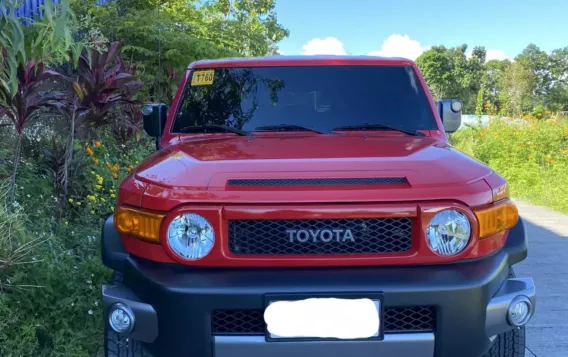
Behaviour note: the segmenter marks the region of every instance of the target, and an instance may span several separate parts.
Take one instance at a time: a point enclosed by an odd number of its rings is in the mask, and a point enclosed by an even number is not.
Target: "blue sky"
[[[530,43],[534,43],[546,51],[568,46],[568,0],[368,0],[276,0],[276,8],[280,23],[290,30],[290,36],[279,44],[281,52],[287,55],[310,54],[340,54],[400,56],[414,59],[429,46],[436,45],[456,46],[466,43],[470,49],[477,45],[486,46],[489,58],[513,58]]]

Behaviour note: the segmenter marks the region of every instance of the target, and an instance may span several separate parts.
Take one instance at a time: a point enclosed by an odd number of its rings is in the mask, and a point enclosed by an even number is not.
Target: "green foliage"
[[[464,129],[452,134],[451,139],[454,146],[465,153],[486,163],[506,178],[510,185],[512,194],[516,197],[526,199],[537,204],[541,204],[568,213],[568,121],[557,119],[542,120],[534,119],[529,120],[522,124],[504,119],[493,119],[487,126],[475,125]]]
[[[201,59],[240,56],[259,56],[277,53],[276,44],[289,34],[277,21],[274,0],[213,0],[209,1],[185,0],[162,1],[152,0],[139,1],[121,0],[102,6],[94,6],[95,0],[71,0],[72,7],[80,18],[89,19],[93,27],[100,29],[102,35],[111,40],[123,40],[125,57],[138,64],[141,78],[145,84],[144,100],[153,101],[167,101],[168,95],[177,82],[167,76],[172,68],[179,76],[190,62]]]
[[[2,221],[20,225],[18,236],[11,234],[12,242],[19,242],[17,248],[27,243],[30,248],[21,256],[20,261],[34,263],[11,265],[10,269],[0,267],[0,287],[3,283],[4,291],[0,293],[0,353],[1,357],[31,356],[38,357],[57,356],[92,357],[103,347],[100,296],[100,285],[109,281],[110,273],[100,262],[100,228],[103,222],[112,212],[116,203],[117,189],[120,182],[139,163],[154,151],[154,142],[145,136],[140,142],[118,143],[106,130],[100,129],[100,138],[88,144],[76,142],[75,147],[86,155],[77,155],[77,159],[82,161],[83,168],[76,177],[77,185],[72,186],[69,207],[60,221],[50,213],[55,211],[59,198],[53,194],[52,184],[44,171],[42,160],[34,157],[24,157],[18,184],[17,202],[24,209],[13,213],[0,208],[0,228],[4,231]],[[5,249],[5,240],[0,240],[0,261],[5,256],[4,252],[15,249]],[[86,149],[91,147],[92,155]]]
[[[464,112],[469,114],[516,115],[530,111],[539,104],[544,105],[548,111],[568,111],[568,47],[554,50],[549,54],[541,50],[535,44],[529,44],[516,58],[514,62],[507,60],[494,60],[486,61],[486,50],[482,47],[474,47],[468,56],[466,45],[448,49],[443,46],[435,46],[418,57],[416,61],[432,91],[435,98],[458,98],[464,103]],[[479,93],[483,86],[483,93]]]
[[[18,4],[17,0],[5,0],[0,5],[0,48],[2,52],[2,71],[0,71],[0,86],[5,87],[4,91],[12,96],[16,95],[17,87],[17,72],[19,67],[32,63],[41,63],[45,61],[56,63],[69,60],[69,50],[75,46],[70,29],[70,25],[74,19],[73,12],[69,9],[69,0],[62,0],[56,5],[50,0],[45,1],[43,18],[25,19],[31,25],[25,26],[24,22],[15,15],[15,10]]]
[[[416,62],[423,74],[433,93],[434,99],[457,98],[461,99],[464,104],[464,111],[471,113],[476,110],[477,96],[481,87],[481,79],[483,75],[486,56],[486,50],[482,47],[477,47],[473,48],[470,58],[466,55],[467,49],[467,45],[463,45],[455,48],[447,48],[443,46],[435,46],[418,57]]]

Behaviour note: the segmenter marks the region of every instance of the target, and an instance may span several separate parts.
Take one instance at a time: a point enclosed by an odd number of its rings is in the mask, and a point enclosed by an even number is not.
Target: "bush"
[[[101,137],[86,142],[76,142],[75,147],[86,154],[81,157],[81,169],[74,179],[66,207],[60,220],[53,213],[60,202],[53,192],[53,184],[46,172],[46,161],[38,153],[23,158],[18,181],[18,209],[12,210],[0,205],[0,229],[4,234],[5,224],[9,223],[18,228],[10,230],[13,234],[0,236],[0,261],[4,261],[7,253],[26,244],[31,248],[20,258],[21,264],[11,265],[9,269],[0,267],[0,284],[9,282],[10,288],[5,287],[0,293],[0,357],[31,356],[92,357],[101,351],[103,342],[101,317],[100,286],[110,280],[110,271],[102,265],[100,258],[100,233],[103,222],[112,212],[116,203],[116,192],[122,179],[132,171],[137,163],[143,161],[154,149],[154,144],[147,136],[139,142],[132,141],[120,145],[115,138],[101,129]],[[7,247],[5,237],[16,244]]]
[[[545,205],[564,212],[568,212],[568,121],[559,118],[544,120],[533,119],[518,121],[507,119],[494,118],[485,126],[479,125],[471,126],[452,134],[450,140],[457,149],[486,163],[508,180],[513,196],[527,200],[536,204]]]

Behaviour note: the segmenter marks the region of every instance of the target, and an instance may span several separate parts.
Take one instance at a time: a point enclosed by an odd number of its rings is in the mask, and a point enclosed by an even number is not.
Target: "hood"
[[[483,178],[493,173],[490,168],[445,144],[428,137],[395,136],[329,135],[297,136],[222,137],[181,141],[153,155],[137,168],[135,175],[137,179],[166,188],[173,188],[197,190],[225,190],[229,179],[248,179],[349,178],[404,177],[411,187],[418,187],[467,184]]]

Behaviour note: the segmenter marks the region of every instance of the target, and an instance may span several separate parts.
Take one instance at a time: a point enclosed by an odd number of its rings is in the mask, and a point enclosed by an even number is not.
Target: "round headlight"
[[[167,240],[170,247],[179,257],[188,260],[197,260],[202,258],[209,254],[214,245],[215,239],[215,234],[212,225],[203,217],[199,215],[191,213],[184,213],[173,219],[168,228],[167,235]]]
[[[429,245],[432,250],[438,254],[445,256],[451,256],[460,253],[467,245],[470,239],[471,233],[471,226],[469,220],[465,214],[456,210],[449,209],[438,213],[431,220],[427,228],[427,236]]]

